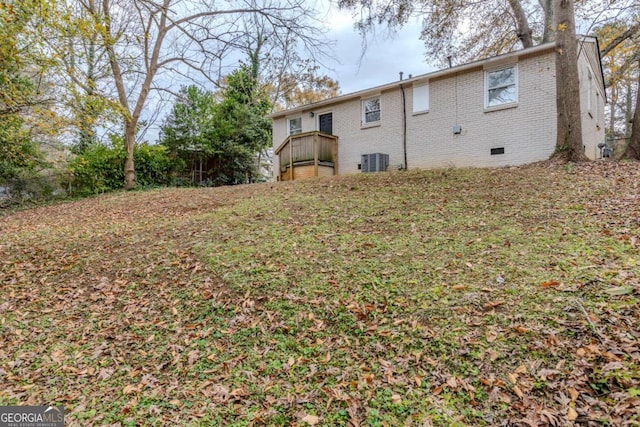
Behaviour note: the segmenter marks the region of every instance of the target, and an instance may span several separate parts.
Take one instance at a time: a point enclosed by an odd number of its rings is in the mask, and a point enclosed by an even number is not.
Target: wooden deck
[[[338,171],[338,136],[326,134],[316,131],[291,135],[275,150],[275,154],[279,157],[279,168],[277,178],[280,181],[302,179],[321,176],[330,176],[337,175]]]

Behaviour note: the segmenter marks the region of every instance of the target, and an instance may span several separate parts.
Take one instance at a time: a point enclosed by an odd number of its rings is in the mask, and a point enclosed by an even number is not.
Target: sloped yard
[[[354,176],[331,179],[210,189],[170,189],[116,194],[0,215],[0,405],[64,403],[68,425],[320,426],[639,426],[640,422],[640,165],[599,163],[582,166],[545,164],[492,170],[454,169]]]

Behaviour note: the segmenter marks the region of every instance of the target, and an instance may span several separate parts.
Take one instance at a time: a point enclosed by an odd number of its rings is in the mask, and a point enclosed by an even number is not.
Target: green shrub
[[[70,179],[68,186],[71,195],[88,195],[97,194],[122,188],[124,181],[124,166],[126,158],[126,153],[122,139],[118,137],[112,137],[112,148],[101,144],[96,144],[89,146],[79,155],[72,160],[69,165]],[[173,172],[181,164],[171,158],[168,153],[166,147],[144,143],[136,145],[134,151],[136,184],[141,187],[164,186],[173,184]]]
[[[176,161],[170,158],[166,147],[158,145],[150,145],[145,143],[136,146],[134,151],[136,184],[143,187],[156,186],[165,186],[173,184],[173,171],[179,166]]]
[[[95,144],[86,148],[83,153],[70,161],[69,166],[70,173],[69,192],[73,195],[86,195],[97,194],[123,187],[122,186],[124,181],[124,165],[126,154],[123,148],[116,146],[112,148],[99,144]]]

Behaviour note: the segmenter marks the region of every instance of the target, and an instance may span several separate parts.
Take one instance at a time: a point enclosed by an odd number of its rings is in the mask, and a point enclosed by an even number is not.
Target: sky
[[[367,49],[362,53],[362,37],[354,28],[354,21],[349,12],[339,11],[333,6],[328,15],[329,27],[327,38],[335,40],[334,54],[336,61],[326,62],[324,72],[330,77],[338,81],[341,93],[345,94],[399,80],[399,71],[404,72],[404,79],[410,74],[415,76],[435,70],[426,64],[424,43],[419,39],[421,26],[418,19],[409,23],[394,35],[390,35],[382,28],[376,35],[367,37]]]
[[[354,27],[354,20],[349,12],[340,10],[331,2],[330,10],[319,12],[326,16],[328,31],[326,38],[334,42],[332,60],[324,60],[321,72],[338,81],[341,94],[346,94],[393,82],[399,80],[399,71],[404,72],[404,78],[408,78],[409,74],[416,76],[435,70],[427,65],[425,59],[425,50],[423,42],[419,39],[421,26],[418,20],[410,22],[392,36],[384,29],[379,29],[377,34],[367,36],[367,48],[363,53],[362,44],[362,37]],[[157,141],[159,136],[159,128],[163,121],[162,117],[145,130],[141,138],[151,141]],[[148,109],[153,111],[154,105],[149,100]]]

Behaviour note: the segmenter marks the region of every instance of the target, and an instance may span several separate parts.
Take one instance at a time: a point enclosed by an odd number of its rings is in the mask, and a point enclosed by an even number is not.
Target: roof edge
[[[432,79],[487,65],[496,62],[501,62],[507,59],[514,58],[553,49],[555,46],[555,42],[551,42],[499,55],[470,62],[452,67],[446,68],[423,74],[407,79],[397,81],[357,91],[305,105],[269,114],[267,117],[273,119],[283,117],[310,110],[320,107],[381,92],[387,90],[428,79]]]

